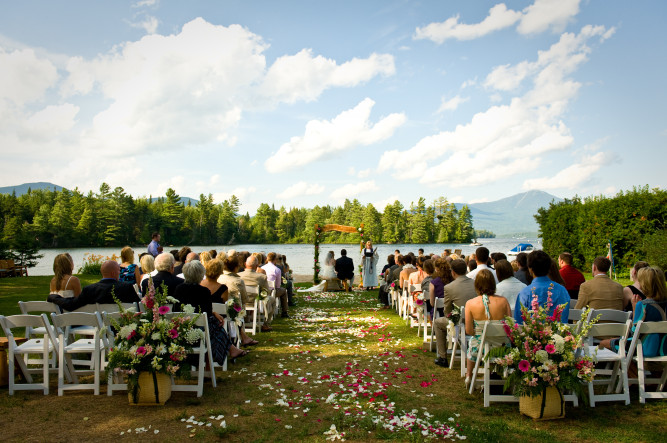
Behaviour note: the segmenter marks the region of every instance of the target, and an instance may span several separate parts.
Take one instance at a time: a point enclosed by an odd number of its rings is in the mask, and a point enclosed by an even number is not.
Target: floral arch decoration
[[[363,223],[357,228],[352,226],[348,226],[333,224],[327,224],[323,226],[316,224],[315,227],[314,252],[314,283],[317,284],[321,281],[319,277],[320,268],[319,259],[319,246],[322,232],[326,232],[333,231],[349,233],[359,233],[361,242],[360,245],[360,252],[363,247],[364,225]]]

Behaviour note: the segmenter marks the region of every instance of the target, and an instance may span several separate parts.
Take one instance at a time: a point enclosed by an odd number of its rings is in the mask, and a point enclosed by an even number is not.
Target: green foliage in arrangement
[[[15,251],[28,261],[41,248],[97,247],[148,244],[154,231],[160,232],[165,244],[187,244],[191,245],[249,243],[311,243],[315,225],[334,224],[357,226],[364,224],[367,235],[374,243],[396,243],[469,242],[474,236],[473,220],[469,209],[466,205],[459,210],[442,196],[429,205],[422,196],[407,208],[398,201],[387,205],[382,213],[371,204],[364,205],[356,199],[346,199],[341,207],[317,206],[313,208],[278,208],[266,203],[260,204],[254,217],[240,213],[241,201],[234,195],[219,204],[214,203],[212,195],[201,194],[196,204],[183,204],[180,196],[172,189],[168,189],[164,197],[133,198],[121,187],[112,188],[103,182],[97,193],[82,194],[79,190],[32,190],[21,196],[0,194],[0,248],[0,255],[5,251]],[[358,243],[358,234],[332,232],[322,236],[322,243]]]
[[[607,243],[611,243],[616,267],[620,270],[630,267],[638,260],[646,260],[653,264],[664,266],[667,249],[666,231],[667,227],[667,191],[659,189],[650,189],[646,186],[624,192],[620,191],[613,199],[600,196],[583,199],[577,197],[557,203],[551,203],[549,208],[541,208],[535,216],[538,222],[544,250],[554,257],[565,251],[572,253],[577,267],[587,269],[597,256],[607,256]],[[647,257],[651,255],[653,261]]]

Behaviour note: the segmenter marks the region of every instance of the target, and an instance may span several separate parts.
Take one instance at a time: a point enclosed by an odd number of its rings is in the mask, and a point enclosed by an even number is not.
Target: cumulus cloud
[[[268,46],[261,37],[238,25],[222,26],[211,24],[200,17],[185,24],[179,32],[171,35],[147,35],[137,41],[126,42],[92,59],[72,57],[66,65],[67,77],[59,86],[64,98],[78,95],[101,94],[110,104],[94,116],[92,125],[82,133],[81,140],[86,149],[97,151],[113,148],[116,154],[143,152],[153,149],[172,150],[211,143],[233,146],[237,140],[235,130],[246,110],[270,108],[281,102],[316,99],[324,90],[334,87],[351,87],[367,81],[378,75],[392,75],[395,71],[393,57],[385,54],[374,54],[364,59],[357,58],[341,63],[314,54],[309,50],[303,50],[294,55],[281,56],[269,67],[263,53]]]
[[[536,189],[544,190],[559,189],[575,189],[584,183],[590,180],[592,175],[604,166],[609,164],[614,160],[614,156],[608,153],[603,152],[599,152],[592,155],[584,157],[580,163],[574,164],[562,170],[552,177],[547,177],[525,180],[522,187],[527,190]]]
[[[152,16],[147,16],[144,20],[135,23],[131,23],[131,26],[137,28],[144,29],[147,34],[153,34],[157,32],[158,25],[159,23],[157,18]]]
[[[392,205],[395,201],[399,199],[398,195],[391,195],[391,196],[384,199],[373,202],[373,206],[379,211],[383,211],[386,206],[388,205]]]
[[[481,185],[499,181],[518,173],[538,167],[545,155],[572,147],[573,138],[562,118],[569,102],[576,94],[581,85],[567,77],[587,60],[590,49],[587,43],[591,38],[599,37],[602,41],[610,32],[603,27],[584,26],[579,34],[566,33],[548,50],[539,52],[536,61],[526,61],[503,67],[502,76],[496,68],[487,78],[486,87],[494,89],[504,90],[510,87],[514,89],[523,82],[532,80],[532,87],[524,95],[512,98],[509,104],[493,106],[482,112],[475,114],[469,123],[460,125],[453,130],[425,137],[407,151],[394,150],[385,152],[381,158],[378,167],[379,172],[393,170],[397,179],[417,179],[430,186],[446,185],[452,187]],[[413,159],[406,164],[406,158]]]
[[[230,191],[226,192],[222,192],[212,193],[215,203],[220,203],[228,199],[233,195],[237,197],[244,203],[247,201],[249,196],[257,191],[257,187],[251,186],[249,187],[238,187]]]
[[[42,98],[49,88],[54,86],[59,77],[56,68],[51,61],[38,57],[32,49],[24,49],[8,52],[0,47],[0,84],[0,102],[6,101],[16,106],[22,106]]]
[[[440,106],[437,112],[439,113],[447,111],[453,111],[457,109],[459,105],[469,100],[467,97],[462,98],[458,95],[448,100],[444,97],[442,97]]]
[[[322,193],[325,189],[324,186],[317,184],[310,184],[304,181],[300,181],[290,186],[277,195],[278,198],[285,199],[290,199],[301,196],[306,195],[314,195]]]
[[[427,39],[442,45],[447,39],[466,40],[476,39],[497,31],[517,25],[517,31],[521,34],[532,34],[546,31],[561,32],[565,27],[579,12],[579,6],[580,0],[536,0],[533,4],[528,6],[521,11],[515,11],[508,8],[503,2],[491,7],[488,14],[482,22],[474,24],[459,23],[459,15],[449,18],[443,22],[435,22],[422,27],[417,27],[413,39]]]
[[[337,201],[342,201],[346,199],[354,198],[361,194],[363,194],[379,190],[380,189],[376,184],[374,180],[357,183],[353,183],[347,184],[333,191],[330,195],[331,198]]]
[[[275,173],[299,167],[313,162],[325,156],[330,157],[359,146],[366,146],[384,140],[393,135],[394,131],[405,122],[406,118],[404,114],[391,114],[374,124],[370,122],[370,114],[375,102],[367,97],[355,107],[341,113],[330,121],[324,120],[312,120],[307,123],[304,135],[292,137],[289,142],[283,144],[275,154],[265,161],[265,167],[268,172]]]

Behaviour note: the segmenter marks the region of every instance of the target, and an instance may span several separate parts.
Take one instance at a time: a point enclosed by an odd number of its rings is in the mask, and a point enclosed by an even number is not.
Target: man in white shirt
[[[287,292],[285,288],[280,287],[282,278],[281,270],[275,264],[277,256],[275,252],[270,252],[267,256],[267,264],[261,267],[266,273],[267,281],[274,282],[274,286],[276,291],[276,297],[280,299],[281,303],[281,317],[286,318],[290,317],[287,310],[288,306],[288,299]]]
[[[477,274],[481,269],[487,269],[492,272],[497,285],[498,281],[495,270],[487,266],[489,258],[489,252],[488,248],[484,247],[478,247],[475,252],[475,259],[477,266],[474,270],[469,272],[466,276],[470,278],[474,281]]]

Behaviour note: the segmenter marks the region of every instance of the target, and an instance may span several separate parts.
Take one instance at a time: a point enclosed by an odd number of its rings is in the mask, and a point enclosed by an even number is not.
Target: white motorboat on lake
[[[528,253],[534,250],[535,249],[533,245],[528,243],[519,243],[516,247],[512,248],[507,254],[508,257],[512,256],[516,257],[519,253],[524,252]]]

